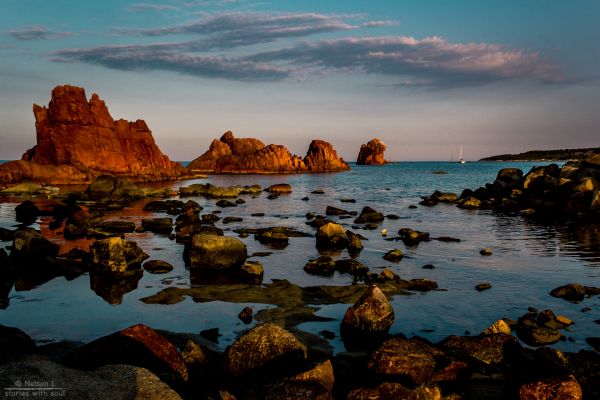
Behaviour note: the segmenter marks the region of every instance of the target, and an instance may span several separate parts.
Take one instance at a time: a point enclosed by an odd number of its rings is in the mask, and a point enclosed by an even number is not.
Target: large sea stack
[[[357,165],[382,165],[386,163],[384,153],[387,147],[385,143],[378,138],[374,138],[366,144],[362,144],[357,158]]]
[[[74,86],[66,85],[54,87],[48,108],[33,104],[33,111],[36,121],[37,145],[25,152],[21,160],[11,162],[0,165],[0,183],[13,183],[26,180],[49,184],[89,183],[97,176],[106,173],[125,176],[136,181],[143,181],[173,179],[184,171],[180,164],[170,161],[158,148],[148,127],[142,119],[132,122],[121,119],[114,121],[104,102],[94,93],[88,102],[84,89]]]
[[[213,140],[208,150],[189,164],[187,169],[195,171],[217,173],[292,173],[311,172],[333,172],[349,170],[349,166],[343,159],[339,157],[331,144],[321,140],[313,140],[304,159],[290,153],[286,146],[271,144],[266,146],[262,141],[252,138],[235,138],[232,132],[228,131],[218,140]]]

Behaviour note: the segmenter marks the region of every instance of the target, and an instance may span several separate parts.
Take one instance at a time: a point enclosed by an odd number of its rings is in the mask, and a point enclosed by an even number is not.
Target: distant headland
[[[545,161],[578,160],[582,160],[594,155],[600,154],[600,148],[581,148],[579,149],[569,149],[547,150],[533,150],[522,153],[514,154],[505,154],[482,158],[478,161]]]

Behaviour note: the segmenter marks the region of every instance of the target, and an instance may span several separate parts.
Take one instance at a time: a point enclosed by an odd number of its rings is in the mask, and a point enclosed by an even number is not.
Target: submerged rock
[[[399,249],[395,249],[388,251],[383,257],[385,260],[396,263],[401,261],[401,260],[404,256],[403,252]]]
[[[171,234],[173,227],[173,223],[172,218],[164,217],[166,218],[152,218],[142,219],[142,226],[145,230],[160,234]]]
[[[586,291],[584,286],[576,283],[571,283],[566,285],[555,288],[550,293],[551,296],[563,299],[569,301],[582,301],[586,295]]]
[[[173,266],[169,263],[165,261],[159,260],[151,260],[144,263],[143,266],[144,270],[154,274],[162,274],[167,273],[173,270]]]

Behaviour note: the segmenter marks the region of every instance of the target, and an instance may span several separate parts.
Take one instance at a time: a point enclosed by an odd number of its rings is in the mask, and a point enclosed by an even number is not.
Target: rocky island
[[[33,104],[35,120],[37,144],[25,152],[20,160],[5,163],[0,166],[0,183],[8,184],[23,181],[31,181],[48,184],[73,184],[90,183],[95,177],[106,173],[125,176],[136,181],[153,181],[177,178],[186,171],[181,165],[172,161],[160,151],[145,121],[140,119],[134,122],[121,119],[115,121],[110,114],[104,101],[95,93],[88,102],[84,88],[67,85],[54,87],[48,108]]]
[[[522,153],[514,154],[506,154],[493,156],[480,159],[479,161],[556,161],[579,160],[583,160],[596,154],[600,154],[600,148],[581,148],[579,149],[540,150],[533,150]]]
[[[350,170],[349,166],[343,159],[339,157],[331,144],[322,140],[312,140],[306,155],[303,159],[296,155],[291,154],[285,146],[272,144],[266,145],[260,140],[253,138],[235,138],[232,132],[228,131],[218,140],[213,140],[208,150],[189,164],[188,169],[193,171],[226,174],[259,173],[289,173],[312,172],[333,172]]]
[[[366,144],[362,144],[357,158],[357,165],[382,165],[387,163],[384,154],[387,146],[384,142],[377,138],[371,140]]]

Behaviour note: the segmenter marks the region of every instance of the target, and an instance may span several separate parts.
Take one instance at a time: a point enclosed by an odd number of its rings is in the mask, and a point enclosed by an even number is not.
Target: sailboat
[[[463,157],[463,152],[462,143],[460,146],[459,157],[459,161],[457,161],[461,164],[465,164],[466,162],[464,158]]]

